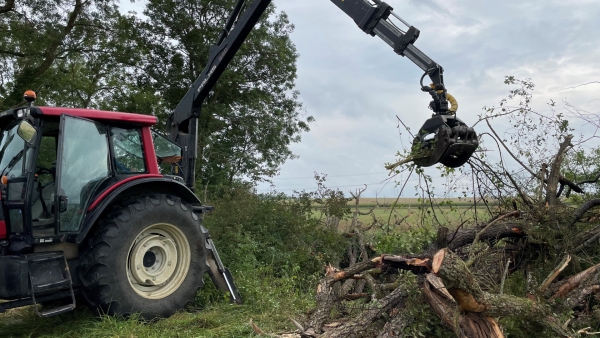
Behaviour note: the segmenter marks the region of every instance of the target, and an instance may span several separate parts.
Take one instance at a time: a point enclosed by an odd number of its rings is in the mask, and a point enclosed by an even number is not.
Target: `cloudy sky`
[[[303,135],[302,142],[291,147],[300,157],[283,165],[279,176],[273,180],[276,190],[288,193],[303,189],[310,190],[316,187],[313,172],[328,174],[327,186],[349,191],[367,183],[368,189],[364,196],[396,197],[400,189],[393,183],[385,183],[387,176],[383,163],[394,161],[396,152],[404,147],[409,147],[411,140],[407,132],[398,127],[397,116],[413,130],[418,129],[431,114],[427,107],[431,97],[419,90],[420,69],[409,60],[395,54],[388,45],[378,38],[365,35],[351,19],[328,0],[273,0],[279,11],[285,11],[296,28],[291,38],[299,51],[297,88],[307,114],[316,117],[310,132]],[[444,79],[449,92],[456,97],[460,105],[458,116],[469,125],[475,123],[484,106],[495,105],[510,89],[503,82],[505,76],[512,75],[522,79],[531,78],[536,83],[534,106],[542,111],[550,99],[561,103],[563,99],[597,114],[599,83],[571,89],[566,88],[593,81],[600,81],[600,0],[514,0],[492,1],[470,0],[387,0],[398,15],[422,32],[415,46],[445,68]],[[143,2],[131,3],[123,0],[123,10],[143,11]],[[272,189],[268,184],[260,184],[259,193]],[[409,189],[403,195],[412,196],[415,190]],[[430,171],[434,179],[440,175],[435,171]],[[486,129],[479,123],[478,133]]]

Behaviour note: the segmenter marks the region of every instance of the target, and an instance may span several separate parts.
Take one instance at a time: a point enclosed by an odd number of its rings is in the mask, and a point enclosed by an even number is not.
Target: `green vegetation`
[[[71,337],[75,336],[96,337],[248,337],[255,336],[250,320],[266,332],[282,332],[296,330],[288,317],[302,320],[306,318],[305,312],[315,307],[315,286],[323,274],[323,266],[332,262],[337,265],[346,258],[342,257],[349,242],[340,232],[329,229],[323,219],[317,217],[323,210],[323,205],[315,206],[314,194],[300,193],[292,197],[281,195],[255,195],[250,186],[239,184],[230,189],[220,191],[220,198],[214,200],[215,212],[205,218],[205,225],[210,229],[224,261],[232,272],[245,301],[244,305],[230,305],[227,296],[216,290],[207,275],[205,279],[206,284],[188,308],[170,318],[146,323],[136,317],[128,318],[95,317],[86,307],[80,298],[76,312],[46,319],[38,318],[31,307],[11,310],[0,316],[0,332],[7,337]],[[375,229],[369,233],[368,238],[377,253],[419,253],[436,237],[433,227],[416,227],[410,230],[403,225],[391,234]],[[430,309],[421,302],[411,274],[406,274],[404,283],[415,290],[409,301],[414,305],[411,313],[429,318],[425,322],[416,320],[410,329],[416,332],[448,332],[441,328],[428,328],[433,317]],[[338,200],[330,200],[329,206],[348,203],[343,194],[337,194]],[[346,218],[351,209],[346,208]]]
[[[322,227],[316,219],[312,218],[303,203],[308,202],[300,199],[290,202],[284,195],[256,196],[248,186],[239,185],[223,193],[222,197],[214,203],[216,211],[205,219],[206,226],[210,229],[223,260],[232,272],[245,301],[243,305],[230,305],[226,296],[215,289],[206,274],[205,278],[206,284],[189,308],[172,317],[147,324],[135,317],[127,319],[104,317],[97,319],[86,308],[82,299],[78,303],[78,311],[47,319],[38,318],[31,307],[11,310],[0,316],[0,331],[3,337],[71,337],[76,336],[99,337],[248,337],[254,334],[249,323],[250,319],[265,331],[273,332],[290,331],[294,328],[288,317],[303,319],[303,312],[314,306],[314,288],[322,273],[322,267],[328,262],[340,260],[347,241],[340,234]]]
[[[254,279],[261,281],[257,286],[262,288],[260,299],[247,299],[244,305],[230,305],[225,299],[217,299],[202,304],[202,295],[193,306],[167,319],[157,320],[151,323],[146,323],[134,317],[127,319],[107,317],[96,318],[82,305],[73,313],[45,319],[37,317],[31,307],[12,310],[0,316],[0,329],[3,337],[207,337],[254,337],[253,331],[249,324],[250,319],[264,330],[271,332],[291,331],[293,327],[287,316],[301,318],[302,312],[308,309],[312,303],[311,297],[299,291],[297,283],[293,279],[277,278],[258,271]],[[211,286],[206,285],[207,292],[211,293]],[[238,278],[237,283],[244,281]]]

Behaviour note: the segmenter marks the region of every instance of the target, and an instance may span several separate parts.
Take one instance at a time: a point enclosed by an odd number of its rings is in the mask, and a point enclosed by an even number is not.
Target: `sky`
[[[296,29],[290,36],[299,53],[297,86],[306,116],[313,116],[316,121],[310,125],[311,131],[302,135],[302,141],[290,147],[299,158],[286,162],[272,184],[258,184],[258,192],[278,191],[290,194],[295,190],[316,190],[314,173],[327,174],[326,186],[348,192],[368,185],[363,197],[396,197],[402,189],[393,182],[404,182],[406,173],[389,180],[383,164],[396,161],[395,153],[410,146],[412,139],[397,119],[415,131],[432,115],[428,107],[430,96],[420,91],[419,80],[423,72],[408,59],[397,55],[381,39],[364,34],[349,17],[328,0],[274,0],[277,10],[286,12]],[[505,96],[510,88],[504,84],[504,76],[514,76],[520,79],[530,78],[536,84],[533,107],[544,113],[550,100],[561,103],[565,101],[598,114],[600,83],[570,88],[578,85],[600,80],[600,0],[514,0],[492,1],[470,0],[387,0],[396,13],[422,33],[414,45],[444,68],[445,87],[459,102],[458,117],[470,126],[476,122],[484,106],[494,106]],[[122,0],[122,10],[143,11],[144,1],[133,3]],[[402,196],[409,197],[415,195],[413,176]],[[436,184],[444,180],[436,169],[427,169]],[[497,126],[501,132],[509,127],[500,120]],[[479,134],[487,129],[482,123],[476,129]]]

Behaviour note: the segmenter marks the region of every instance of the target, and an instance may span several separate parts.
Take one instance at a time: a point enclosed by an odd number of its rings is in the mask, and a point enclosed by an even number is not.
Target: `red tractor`
[[[80,109],[29,106],[0,113],[0,172],[2,179],[0,221],[0,298],[11,301],[0,303],[0,311],[17,306],[47,302],[61,298],[69,299],[68,304],[43,310],[39,315],[48,316],[72,310],[75,306],[75,291],[80,291],[91,306],[108,314],[130,314],[138,311],[146,317],[167,317],[190,301],[203,284],[204,273],[208,271],[217,285],[230,293],[234,301],[241,301],[228,271],[222,264],[206,228],[202,227],[202,215],[212,209],[203,205],[180,176],[160,173],[164,167],[181,159],[182,148],[151,129],[158,119],[154,116]],[[33,101],[34,92],[27,92],[26,99]]]
[[[103,313],[125,315],[139,312],[146,318],[167,317],[193,299],[207,271],[218,289],[228,292],[232,301],[239,303],[241,299],[230,273],[223,265],[207,229],[202,226],[203,215],[213,209],[203,205],[193,191],[197,150],[197,124],[203,102],[271,1],[255,0],[244,10],[245,0],[238,0],[216,44],[211,48],[207,66],[169,117],[167,124],[170,133],[167,138],[150,128],[158,122],[155,116],[94,110],[34,106],[35,93],[27,91],[24,98],[29,105],[0,113],[0,300],[0,313],[10,308],[39,303],[46,304],[39,315],[50,316],[75,309],[75,293],[81,293],[92,308]],[[476,133],[455,116],[455,106],[449,108],[447,93],[443,83],[443,69],[413,45],[420,33],[392,11],[392,7],[380,0],[330,0],[356,22],[361,30],[388,43],[397,54],[407,57],[425,71],[421,81],[421,89],[433,96],[430,106],[435,116],[427,121],[415,139],[413,148],[424,153],[417,165],[428,166],[438,163],[454,167],[465,163],[478,146]],[[408,27],[405,32],[389,20],[391,14]],[[422,80],[429,75],[432,85],[424,86]],[[55,305],[60,298],[62,305]]]

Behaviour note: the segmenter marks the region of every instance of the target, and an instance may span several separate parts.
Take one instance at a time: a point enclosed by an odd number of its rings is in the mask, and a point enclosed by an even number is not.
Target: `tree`
[[[25,2],[6,1],[0,13],[0,109],[6,109],[23,103],[22,97],[24,90],[33,89],[37,91],[41,102],[66,106],[90,107],[97,106],[97,95],[107,91],[113,83],[119,69],[117,58],[124,54],[123,32],[117,31],[124,21],[118,10],[118,1],[114,0],[33,0]]]
[[[252,180],[259,180],[274,175],[284,161],[294,157],[288,146],[292,143],[300,141],[300,133],[309,130],[308,124],[313,118],[304,116],[295,86],[297,52],[289,37],[294,28],[284,13],[275,13],[275,7],[271,5],[251,33],[205,103],[199,122],[199,135],[197,174],[201,185],[231,184],[234,179],[246,177]],[[210,1],[206,0],[190,0],[178,1],[150,0],[144,12],[147,18],[136,21],[139,45],[144,46],[144,60],[139,66],[143,71],[136,79],[140,89],[131,91],[130,96],[155,92],[162,98],[163,116],[176,106],[190,86],[206,65],[209,48],[216,41],[235,2],[231,0]]]

